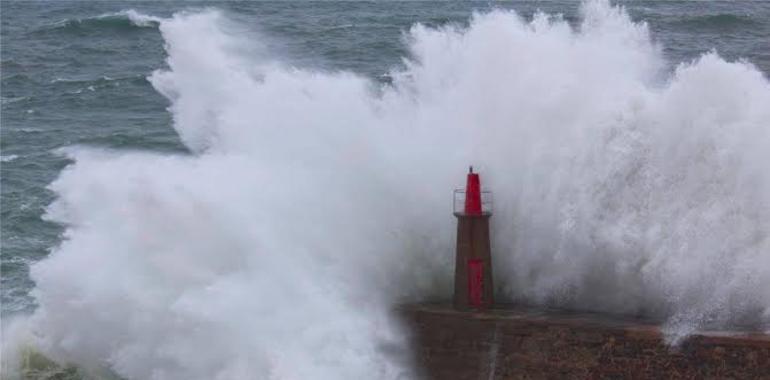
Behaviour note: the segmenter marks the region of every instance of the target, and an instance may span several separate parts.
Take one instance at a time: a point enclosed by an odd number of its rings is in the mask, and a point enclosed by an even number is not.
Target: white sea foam
[[[632,23],[623,11],[598,0],[583,5],[583,21],[576,31],[559,18],[538,13],[530,23],[504,10],[474,16],[468,29],[414,27],[407,33],[412,55],[405,70],[392,73],[393,85],[375,91],[373,82],[351,73],[324,73],[298,69],[244,53],[251,42],[226,33],[224,16],[216,11],[178,14],[159,23],[168,51],[169,70],[156,71],[149,80],[170,102],[175,128],[194,155],[180,156],[73,149],[74,164],[50,187],[59,195],[47,217],[68,226],[64,242],[31,270],[40,307],[31,319],[36,345],[55,358],[88,366],[108,365],[126,378],[389,378],[410,373],[409,363],[393,352],[408,352],[401,331],[387,312],[393,303],[449,294],[453,245],[450,189],[460,186],[468,163],[478,168],[487,187],[495,192],[493,243],[500,299],[663,316],[672,341],[704,326],[770,322],[770,175],[767,164],[770,150],[770,83],[749,62],[726,62],[713,52],[668,74],[645,25]]]

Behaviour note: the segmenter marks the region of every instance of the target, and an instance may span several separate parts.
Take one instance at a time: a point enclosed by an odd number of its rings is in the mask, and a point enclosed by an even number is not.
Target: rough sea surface
[[[361,2],[3,1],[0,5],[1,94],[0,135],[2,315],[6,338],[11,320],[24,320],[17,338],[57,359],[89,368],[106,367],[125,378],[243,378],[254,373],[275,378],[359,378],[363,374],[388,378],[411,371],[401,359],[380,360],[381,347],[403,347],[402,335],[384,311],[393,302],[445,296],[452,251],[451,189],[459,184],[469,161],[480,166],[496,196],[495,255],[510,255],[498,261],[500,295],[509,300],[655,316],[665,321],[672,343],[703,326],[767,326],[770,319],[770,93],[770,1],[673,2],[650,1],[606,2]],[[302,267],[274,278],[275,268]],[[279,344],[298,333],[303,338]],[[411,179],[415,189],[400,188]]]

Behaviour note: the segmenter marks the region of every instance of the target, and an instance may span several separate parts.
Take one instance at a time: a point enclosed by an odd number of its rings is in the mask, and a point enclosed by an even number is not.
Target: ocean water
[[[452,258],[451,189],[462,185],[465,167],[473,163],[495,197],[493,242],[498,293],[503,300],[660,317],[672,344],[701,328],[769,328],[770,312],[770,3],[760,2],[424,2],[17,2],[0,2],[1,157],[3,371],[18,373],[10,359],[28,347],[93,374],[105,370],[124,378],[356,378],[413,376],[405,334],[387,312],[394,303],[448,297]]]

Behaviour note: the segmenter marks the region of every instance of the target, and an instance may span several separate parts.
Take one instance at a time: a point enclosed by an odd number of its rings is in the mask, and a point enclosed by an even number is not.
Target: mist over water
[[[557,15],[538,13],[530,22],[509,10],[474,14],[468,26],[413,27],[403,36],[410,54],[390,75],[393,83],[381,84],[354,73],[297,68],[270,54],[261,41],[237,33],[238,23],[216,9],[180,12],[167,19],[128,11],[124,17],[147,28],[157,24],[166,44],[167,66],[148,77],[154,88],[169,100],[173,126],[192,155],[71,147],[62,152],[74,160],[51,186],[57,197],[45,217],[66,227],[64,242],[31,268],[39,309],[4,341],[5,353],[20,340],[61,361],[89,368],[108,367],[124,378],[190,379],[273,378],[388,378],[416,376],[409,359],[408,337],[390,312],[395,303],[449,297],[454,249],[451,189],[462,186],[466,167],[472,163],[494,195],[493,250],[498,300],[659,317],[672,344],[698,329],[748,326],[767,330],[770,323],[770,81],[748,61],[724,61],[715,51],[667,72],[661,46],[653,42],[646,24],[632,22],[623,9],[599,0],[582,4],[580,22],[574,27]]]

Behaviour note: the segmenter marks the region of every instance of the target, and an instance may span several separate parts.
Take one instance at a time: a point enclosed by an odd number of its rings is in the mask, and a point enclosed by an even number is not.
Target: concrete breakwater
[[[556,378],[701,379],[731,378],[736,379],[770,379],[770,335],[754,332],[705,332],[691,336],[674,348],[667,345],[658,326],[652,322],[611,317],[599,314],[507,307],[501,307],[482,313],[456,311],[449,305],[437,304],[403,305],[398,310],[412,333],[417,365],[423,369],[426,379],[527,379]]]

